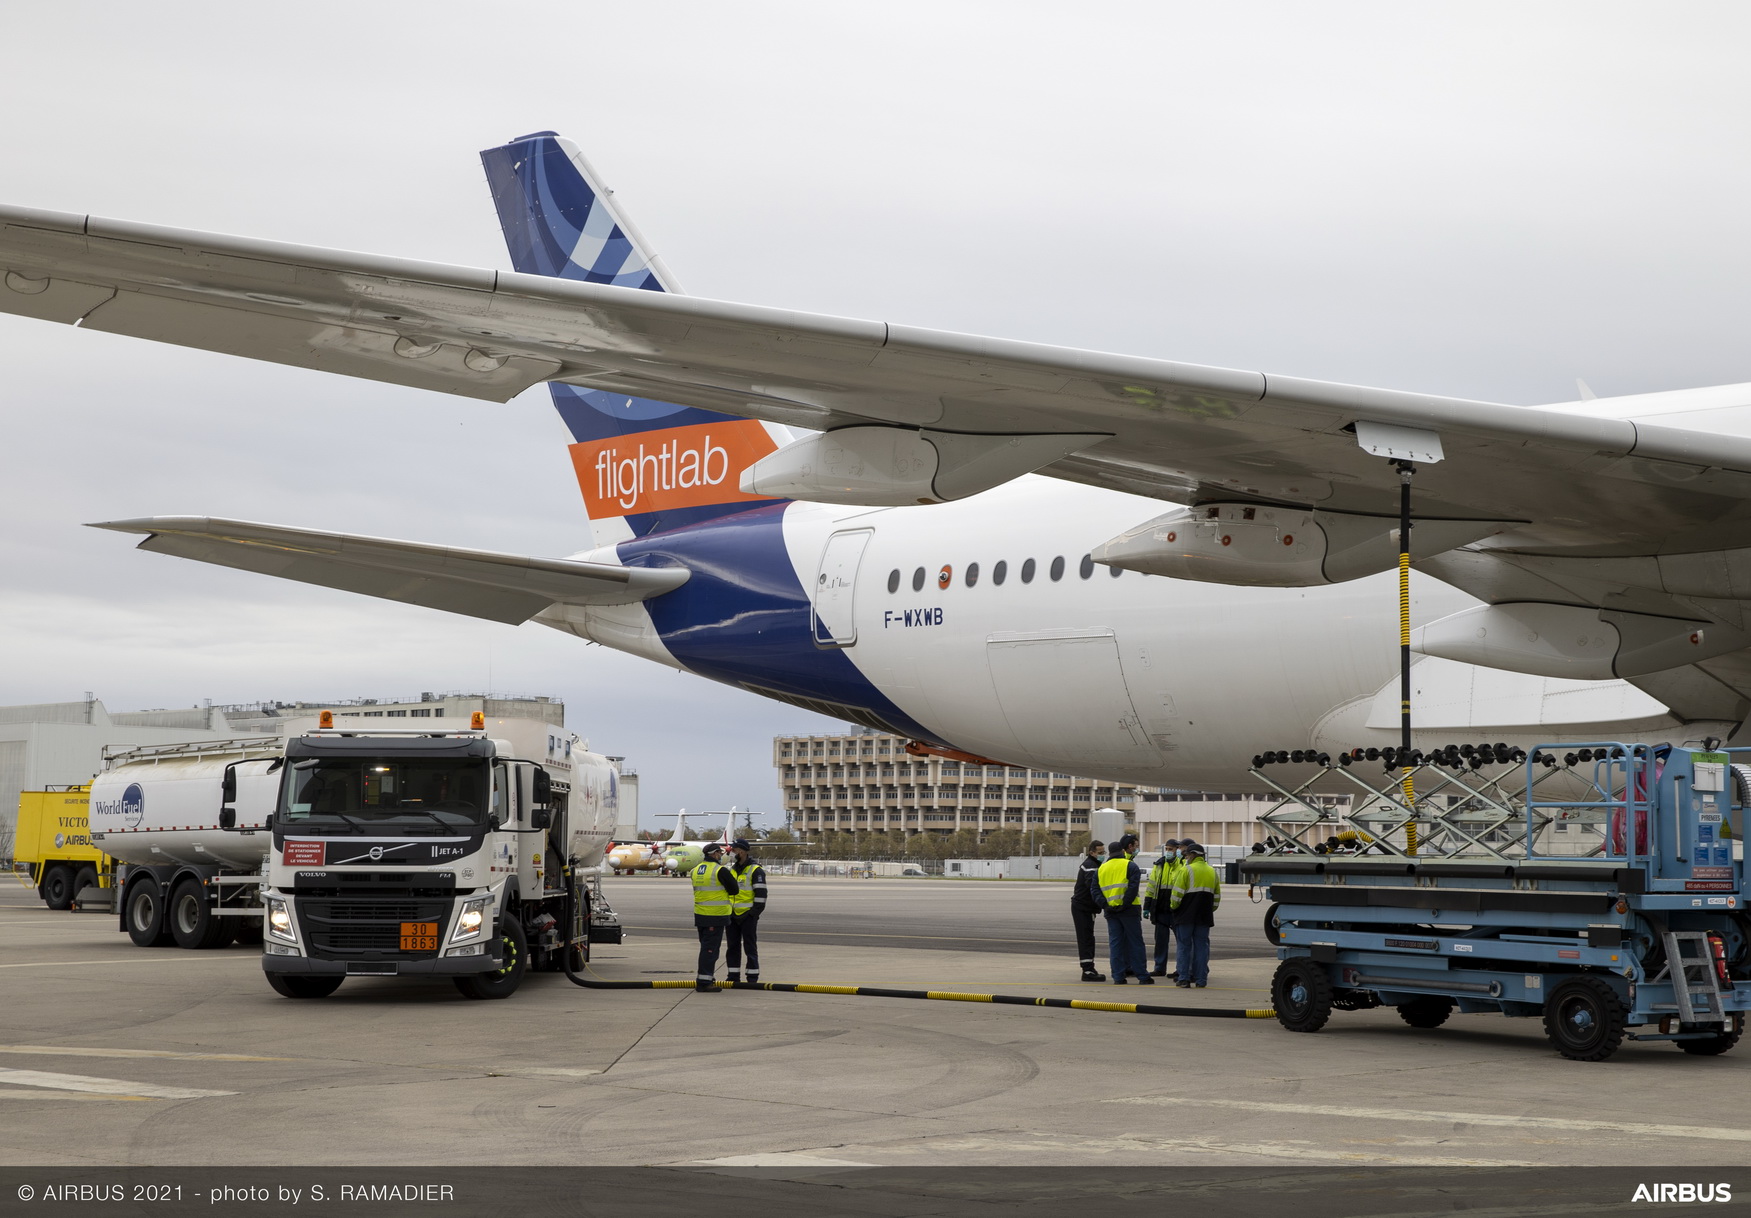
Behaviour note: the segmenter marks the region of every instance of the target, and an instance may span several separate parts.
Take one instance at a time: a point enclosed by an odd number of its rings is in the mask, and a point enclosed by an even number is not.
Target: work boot
[[[1193,984],[1195,988],[1207,988],[1207,982],[1197,982]]]
[[[1167,976],[1165,968],[1155,968],[1150,971],[1150,975],[1154,977],[1162,977]]]
[[[1081,977],[1081,981],[1086,982],[1103,982],[1107,980],[1105,975],[1091,968],[1085,968],[1082,973]]]
[[[1121,986],[1127,984],[1127,979],[1123,976],[1119,976],[1114,979],[1113,984]]]
[[[759,979],[757,972],[751,972],[747,974],[745,979],[748,984],[757,984]]]
[[[1154,976],[1147,975],[1137,978],[1140,985],[1151,985],[1155,984],[1153,977]]]
[[[727,974],[726,979],[727,983],[735,983],[740,981],[740,977],[738,972],[732,971]]]
[[[704,993],[721,992],[723,987],[714,981],[707,981],[701,980],[696,982],[696,992]]]
[[[1179,988],[1191,988],[1192,983],[1186,980],[1176,980],[1175,985]]]

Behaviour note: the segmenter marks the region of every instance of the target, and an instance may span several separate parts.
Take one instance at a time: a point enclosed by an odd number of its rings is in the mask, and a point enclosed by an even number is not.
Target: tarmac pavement
[[[120,1165],[655,1164],[812,1171],[854,1165],[1383,1167],[1744,1163],[1751,1150],[1751,1119],[1736,1098],[1751,1077],[1751,1050],[1694,1059],[1663,1045],[1628,1045],[1607,1064],[1569,1063],[1548,1048],[1537,1021],[1461,1015],[1433,1032],[1407,1028],[1391,1010],[1336,1014],[1323,1033],[1296,1036],[1269,1019],[1189,1019],[953,1002],[751,992],[589,991],[557,975],[535,975],[507,1002],[466,1001],[448,983],[352,978],[329,1000],[287,1001],[267,988],[255,949],[135,949],[108,916],[49,912],[27,888],[0,888],[0,990],[6,1015],[0,1048],[0,1163]],[[1267,1007],[1271,959],[1216,956],[1209,990],[1078,984],[1062,953],[841,945],[767,940],[764,979],[1248,1008]],[[690,976],[694,946],[676,936],[634,935],[624,946],[598,946],[591,970],[611,980]],[[971,917],[980,900],[1010,901],[1004,886],[976,884],[934,896],[948,881],[906,890],[920,918]],[[849,919],[869,917],[887,882],[844,881],[837,900]]]

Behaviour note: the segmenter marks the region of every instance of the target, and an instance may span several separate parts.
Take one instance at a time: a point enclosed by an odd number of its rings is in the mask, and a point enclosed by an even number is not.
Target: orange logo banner
[[[570,445],[569,450],[590,518],[601,519],[680,508],[739,502],[765,502],[772,497],[743,494],[738,487],[743,469],[778,448],[762,423],[755,420],[726,420],[720,423],[698,424]]]

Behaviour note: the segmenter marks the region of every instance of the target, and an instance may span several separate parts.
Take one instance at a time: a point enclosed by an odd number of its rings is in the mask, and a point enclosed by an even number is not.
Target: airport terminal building
[[[1088,830],[1090,809],[1114,807],[1125,812],[1141,838],[1141,850],[1154,853],[1168,839],[1192,838],[1206,845],[1249,847],[1264,836],[1256,817],[1275,802],[1264,796],[1186,792],[1170,788],[1130,786],[1054,772],[977,764],[905,753],[905,738],[860,728],[839,736],[782,736],[774,739],[774,756],[787,822],[792,831],[804,835],[830,830],[933,832],[945,836],[958,830],[1030,829],[1069,837]]]
[[[805,835],[828,830],[931,832],[944,836],[965,828],[984,833],[1001,829],[1035,830],[1066,837],[1088,830],[1090,809],[1113,806],[1129,813],[1137,802],[1138,788],[1047,771],[979,764],[905,753],[905,737],[856,728],[844,736],[778,736],[772,745],[786,817],[791,830]]]

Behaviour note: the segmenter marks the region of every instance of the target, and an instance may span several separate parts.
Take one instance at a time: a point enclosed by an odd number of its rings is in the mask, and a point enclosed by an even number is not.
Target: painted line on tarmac
[[[155,953],[148,957],[128,957],[94,960],[46,961],[0,964],[0,969],[11,969],[41,967],[65,967],[132,964],[157,964],[176,963],[180,964],[246,961],[259,961],[259,956],[252,953],[248,956],[238,955],[229,957],[214,955],[187,956],[179,957]]]
[[[301,1059],[280,1057],[158,1050],[29,1045],[0,1045],[0,1054],[84,1056],[108,1058],[148,1058],[182,1060],[228,1061],[243,1062],[292,1061]]]
[[[1185,1097],[1145,1096],[1103,1100],[1107,1103],[1155,1106],[1189,1105],[1297,1115],[1311,1115],[1392,1121],[1418,1121],[1530,1129],[1545,1129],[1590,1132],[1617,1132],[1646,1136],[1751,1142],[1751,1129],[1679,1125],[1467,1112],[1444,1112]]]
[[[823,1157],[807,1153],[779,1151],[775,1152],[756,1153],[703,1160],[684,1161],[681,1165],[704,1167],[871,1167],[880,1165],[865,1161],[856,1161]]]
[[[0,1068],[0,1083],[76,1092],[163,1099],[191,1099],[235,1095],[230,1091],[173,1087],[89,1076]]]
[[[38,1090],[0,1087],[0,1100],[50,1100],[58,1103],[79,1102],[150,1102],[149,1097],[131,1094],[123,1095],[75,1093],[55,1090]]]

